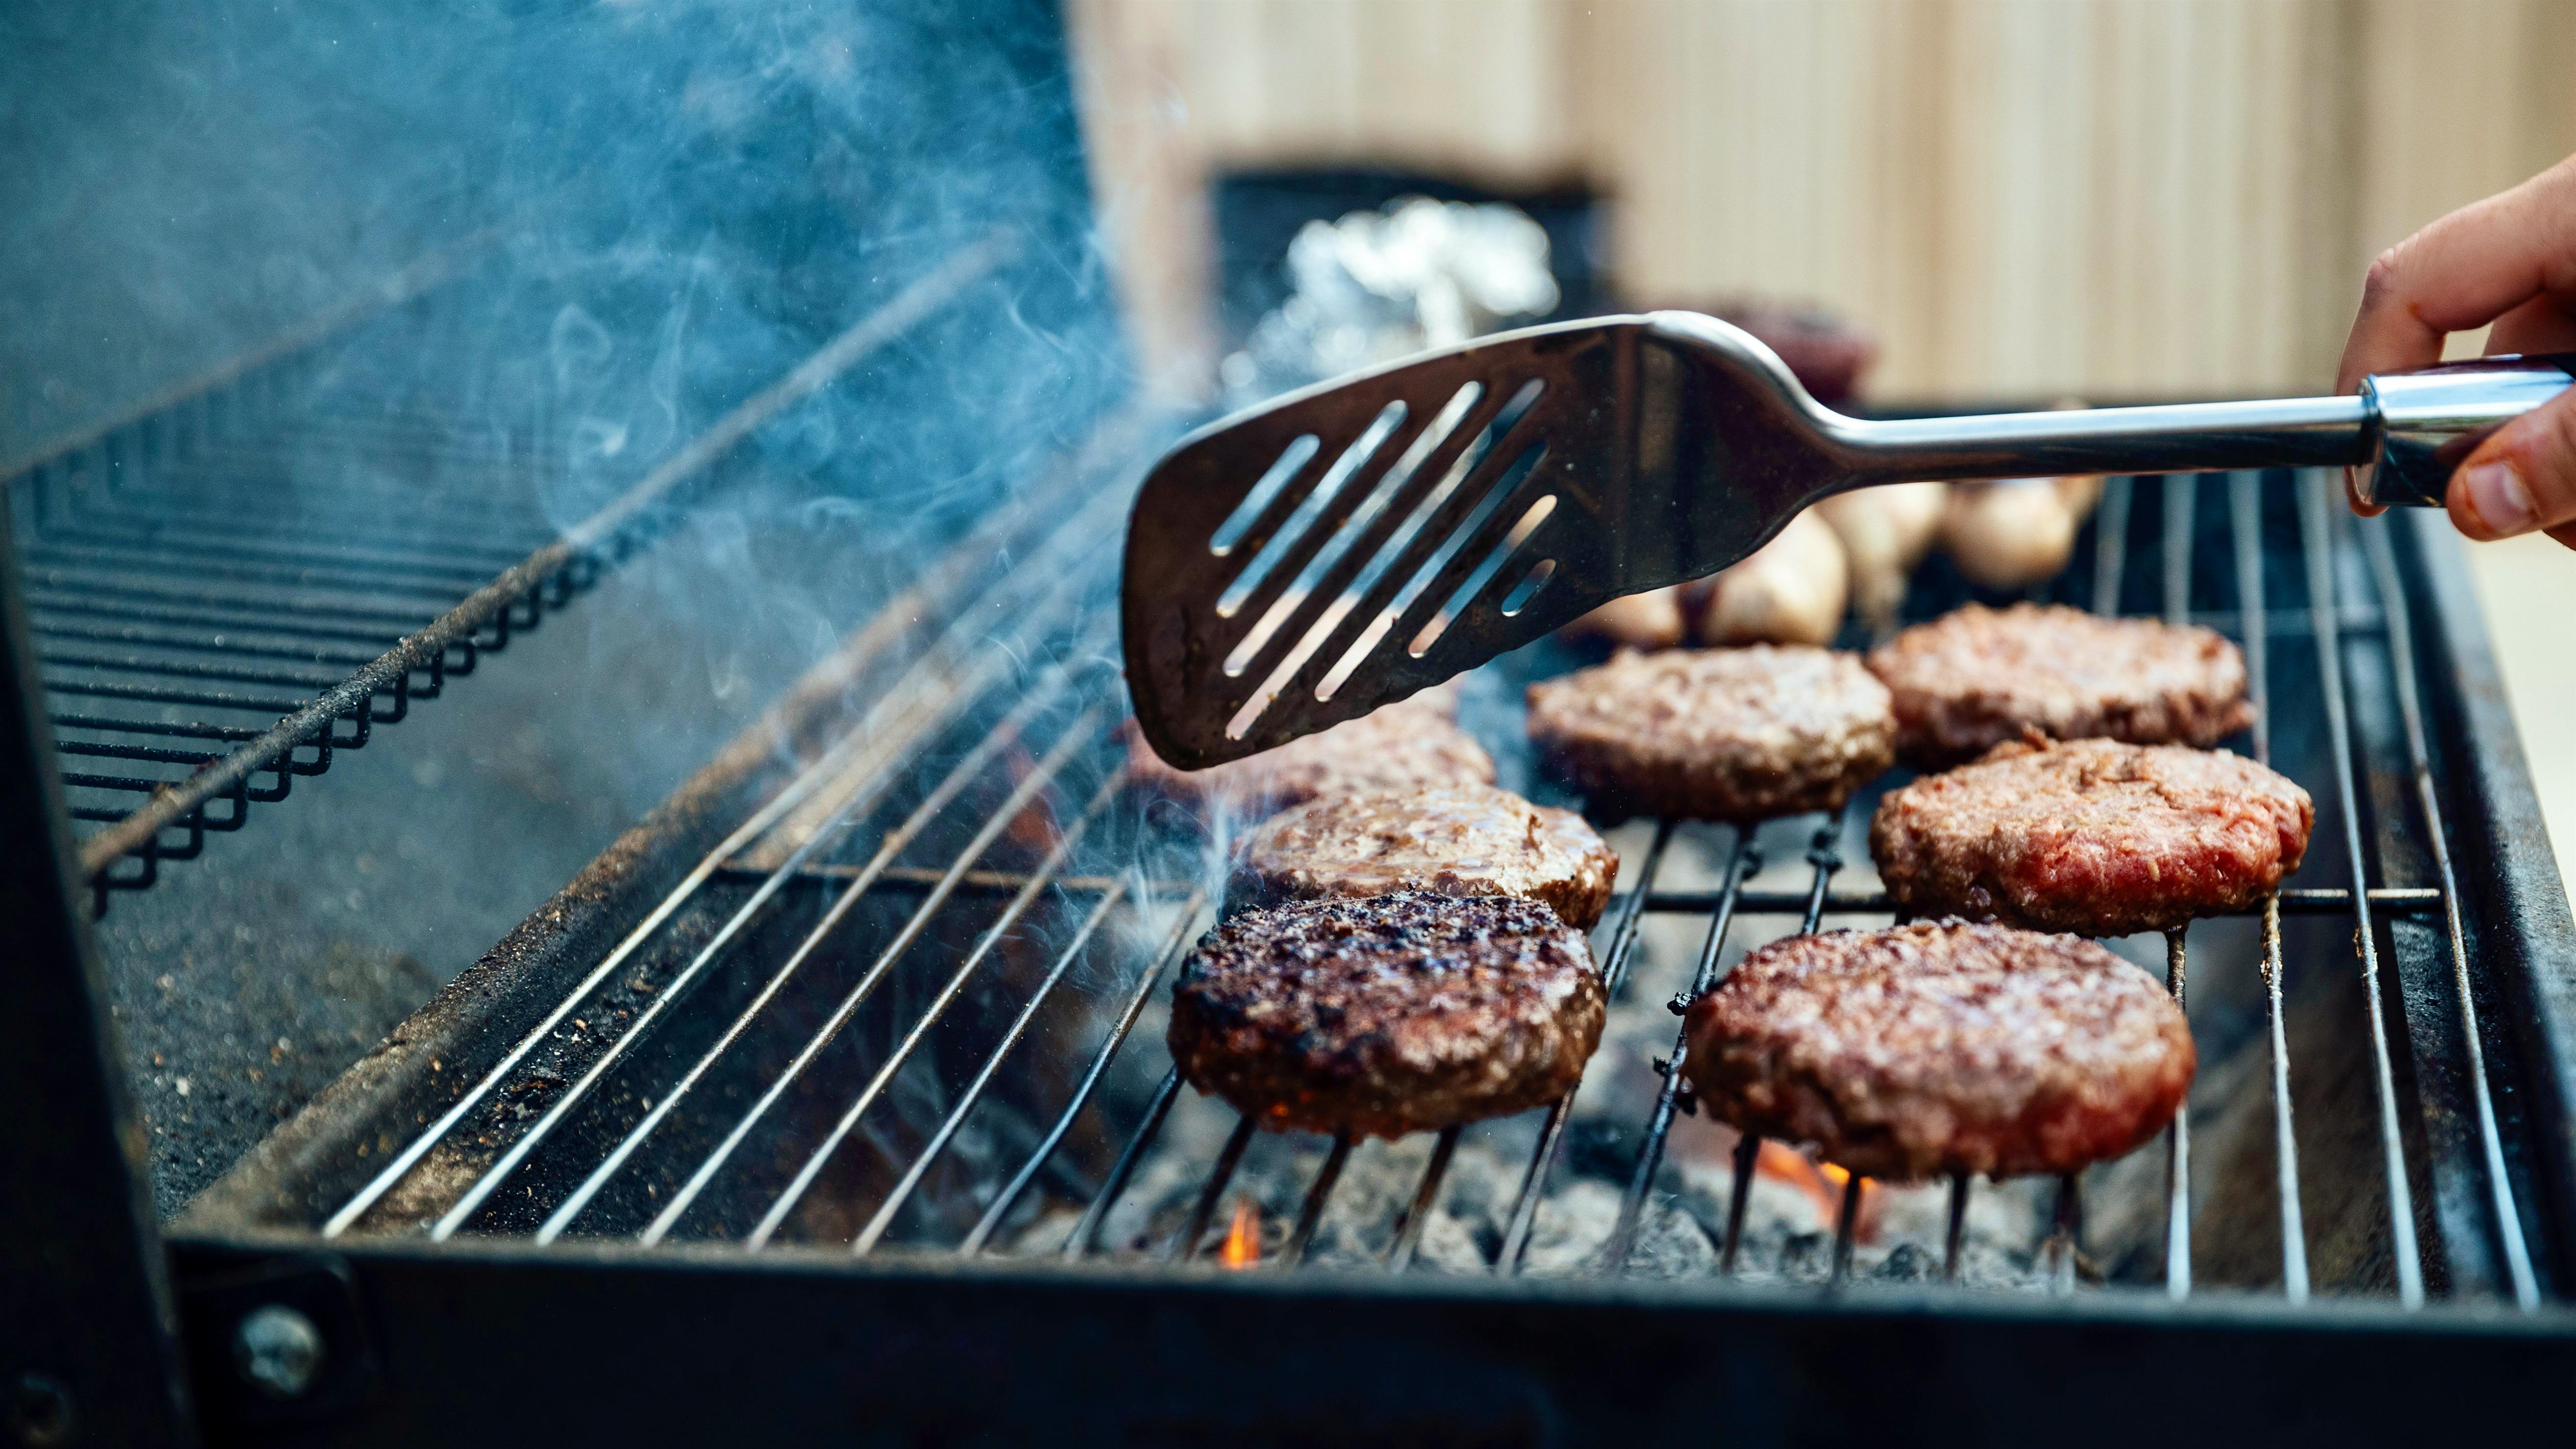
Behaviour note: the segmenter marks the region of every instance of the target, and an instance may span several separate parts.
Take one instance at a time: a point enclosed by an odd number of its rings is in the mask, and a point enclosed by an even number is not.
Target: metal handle
[[[2273,400],[1883,421],[1846,420],[1835,432],[1872,482],[2095,473],[2135,473],[2355,465],[2364,501],[2385,505],[2439,505],[2451,470],[2494,428],[2555,396],[2576,380],[2576,355],[2488,358],[2409,373],[2372,376],[2356,396]]]

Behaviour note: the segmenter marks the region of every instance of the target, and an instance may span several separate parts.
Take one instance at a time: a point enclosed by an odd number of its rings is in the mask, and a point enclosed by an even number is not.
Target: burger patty
[[[1891,765],[1894,728],[1888,693],[1856,656],[1803,646],[1758,645],[1736,649],[1622,654],[1603,665],[1529,687],[1528,729],[1533,745],[1601,808],[1743,823],[1842,806],[1854,791]]]
[[[2196,1051],[2182,1011],[2150,975],[2081,938],[1952,921],[1788,938],[1755,950],[1687,1010],[1685,1068],[1703,1106],[1743,1130],[1806,1145],[1854,1173],[1900,1182],[1956,1172],[2006,1176],[2068,1172],[2124,1154],[2154,1138],[2180,1108],[2196,1069]]]
[[[1600,1038],[1607,1002],[1585,940],[1543,903],[1507,897],[1457,897],[1402,890],[1373,898],[1325,898],[1236,913],[1203,937],[1184,964],[1175,989],[1167,1041],[1180,1075],[1199,1090],[1219,1096],[1267,1128],[1394,1137],[1517,1112],[1553,1101],[1572,1088]]]
[[[2141,744],[2214,745],[2252,724],[2244,659],[2235,645],[2210,629],[2142,619],[2106,618],[2063,606],[2020,603],[2000,611],[1974,604],[1902,632],[1870,654],[1867,666],[1890,688],[1901,756],[1920,767],[1939,767],[1973,759],[1995,744],[2021,738],[2026,729],[2059,739],[2106,737]]]
[[[2313,801],[2298,785],[2258,763],[2230,753],[2092,739],[1999,744],[1979,762],[1916,780],[1884,797],[1871,825],[1871,850],[1890,898],[1903,910],[1922,917],[1949,914],[2104,937],[2165,928],[2257,903],[2300,865],[2313,821]]]
[[[1537,806],[1510,792],[1481,784],[1327,795],[1274,816],[1250,834],[1237,860],[1234,888],[1239,899],[1262,901],[1330,896],[1376,896],[1399,890],[1421,890],[1454,896],[1513,896],[1542,901],[1567,923],[1586,930],[1597,923],[1607,903],[1619,859],[1580,814]]]
[[[1258,754],[1197,771],[1178,770],[1156,755],[1131,720],[1127,724],[1129,778],[1137,784],[1172,798],[1257,817],[1334,792],[1493,783],[1495,764],[1480,744],[1455,723],[1457,692],[1452,682]]]

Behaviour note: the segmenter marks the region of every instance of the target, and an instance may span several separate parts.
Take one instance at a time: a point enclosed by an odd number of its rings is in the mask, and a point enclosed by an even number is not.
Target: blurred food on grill
[[[2034,741],[1999,744],[1977,762],[1911,782],[1883,798],[1870,827],[1871,852],[1891,901],[1911,916],[1951,915],[2103,937],[2170,929],[2192,920],[2256,905],[2300,865],[2314,820],[2313,801],[2300,786],[2262,765],[2233,753],[2101,739]]]
[[[1894,724],[1887,691],[1854,655],[1804,646],[1759,645],[1737,649],[1622,654],[1603,665],[1529,686],[1527,734],[1542,756],[1586,793],[1596,811],[1650,813],[1742,823],[1840,806],[1893,761]]]
[[[1174,799],[1241,817],[1258,817],[1335,792],[1448,785],[1489,785],[1495,780],[1495,764],[1481,745],[1455,722],[1459,685],[1452,680],[1358,718],[1239,760],[1196,771],[1180,770],[1159,758],[1131,718],[1125,725],[1129,779],[1136,785]]]
[[[1821,501],[1812,511],[1832,527],[1842,543],[1849,570],[1850,606],[1873,631],[1892,626],[1902,606],[1914,569],[1928,553],[1940,532],[1951,485],[1935,482],[1916,482],[1859,489]]]
[[[1693,612],[1699,641],[1716,645],[1767,643],[1828,645],[1839,632],[1849,596],[1849,573],[1843,546],[1835,530],[1811,510],[1797,514],[1770,542],[1709,580]]]
[[[1578,813],[1535,805],[1511,792],[1480,784],[1331,794],[1275,815],[1249,835],[1236,860],[1234,894],[1239,900],[1264,902],[1330,896],[1376,896],[1399,890],[1420,890],[1455,896],[1511,896],[1543,901],[1575,927],[1588,929],[1600,919],[1617,872],[1618,856]]]
[[[2212,746],[2252,724],[2246,664],[2238,647],[2212,629],[2147,619],[2103,617],[2065,606],[2021,603],[1999,610],[1973,603],[1931,622],[1908,628],[1868,654],[1868,667],[1891,689],[1901,757],[1921,768],[1965,762],[2030,729],[2055,739],[2106,737],[2137,743]]]
[[[1179,1075],[1269,1128],[1392,1138],[1515,1113],[1552,1102],[1572,1088],[1599,1042],[1607,1001],[1585,936],[1539,901],[1404,891],[1368,898],[1331,897],[1236,913],[1205,934],[1180,968],[1167,1038]]]
[[[1968,581],[1989,589],[2016,590],[2043,584],[2061,574],[2071,559],[2077,535],[2099,499],[2100,479],[2085,476],[2013,479],[1952,485],[1940,529],[1940,542]]]
[[[1813,397],[1828,406],[1841,407],[1859,396],[1879,351],[1875,337],[1826,308],[1738,296],[1694,308],[1745,330],[1772,350]]]
[[[1650,590],[1608,601],[1564,627],[1561,633],[1570,638],[1601,639],[1615,646],[1651,650],[1673,648],[1684,642],[1687,632],[1682,590],[1678,586]]]
[[[1756,949],[1687,1010],[1685,1064],[1703,1108],[1740,1129],[1802,1145],[1852,1172],[1899,1182],[1965,1172],[1997,1177],[2066,1173],[2128,1153],[2160,1133],[2183,1103],[2198,1062],[2184,1013],[2150,976],[2097,944],[2071,936],[1944,921],[1786,938]]]

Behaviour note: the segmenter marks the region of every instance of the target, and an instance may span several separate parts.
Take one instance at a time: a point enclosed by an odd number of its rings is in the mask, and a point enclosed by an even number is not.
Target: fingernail
[[[2536,508],[2519,474],[2506,462],[2491,462],[2470,467],[2462,476],[2472,510],[2494,536],[2507,537],[2531,531],[2539,523]]]

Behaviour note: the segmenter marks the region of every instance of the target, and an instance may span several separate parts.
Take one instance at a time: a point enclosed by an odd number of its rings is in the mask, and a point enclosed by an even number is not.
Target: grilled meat
[[[1740,822],[1841,807],[1854,791],[1891,764],[1894,729],[1887,691],[1854,656],[1807,647],[1759,645],[1741,649],[1621,655],[1604,665],[1530,687],[1527,729],[1535,746],[1602,808]]]
[[[1425,890],[1453,896],[1515,896],[1545,902],[1568,924],[1587,930],[1599,920],[1610,893],[1619,859],[1588,823],[1572,811],[1535,806],[1517,795],[1486,785],[1332,794],[1282,812],[1257,828],[1246,841],[1235,870],[1237,898],[1261,902],[1327,896],[1376,896],[1399,890]]]
[[[1884,798],[1871,825],[1871,850],[1889,895],[1903,911],[1925,916],[1949,914],[2105,937],[2166,928],[2256,903],[2300,865],[2313,821],[2312,799],[2298,785],[2253,761],[2228,753],[2094,739],[2000,744],[1976,763],[1916,780]]]
[[[2063,606],[2022,603],[2000,611],[1975,604],[1901,633],[1871,653],[1867,665],[1891,690],[1901,756],[1928,769],[1975,758],[1997,743],[2019,739],[2027,728],[2057,739],[2104,737],[2137,743],[2212,746],[2251,724],[2245,663],[2236,646],[2212,630],[2143,619],[2106,618]]]
[[[1370,898],[1326,898],[1237,913],[1206,934],[1184,964],[1174,994],[1168,1039],[1180,1075],[1198,1089],[1221,1097],[1268,1128],[1394,1137],[1522,1111],[1557,1099],[1573,1086],[1599,1040],[1607,1003],[1584,936],[1540,902],[1504,897],[1459,897],[1404,891]]]
[[[2125,1154],[2159,1133],[2183,1103],[2197,1063],[2185,1014],[2151,977],[2093,942],[1996,926],[1945,921],[1787,938],[1756,949],[1686,1011],[1686,1068],[1703,1106],[1743,1130],[1806,1145],[1852,1172],[1900,1182],[1969,1171],[1994,1176],[2066,1172]]]
[[[1456,724],[1457,688],[1453,681],[1322,731],[1243,759],[1196,771],[1177,770],[1155,754],[1131,721],[1126,725],[1130,778],[1138,785],[1179,800],[1255,817],[1339,791],[1492,783],[1495,763],[1475,739]]]

